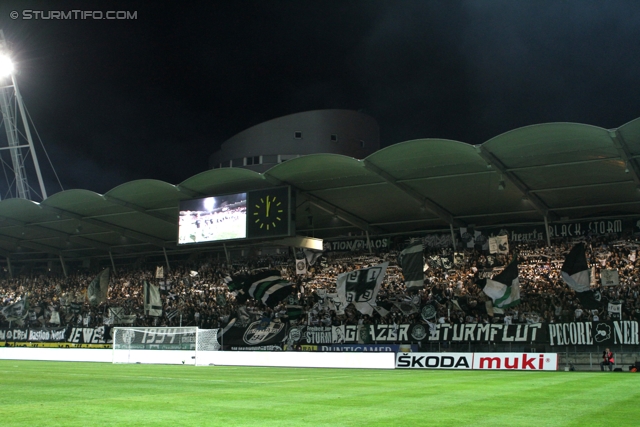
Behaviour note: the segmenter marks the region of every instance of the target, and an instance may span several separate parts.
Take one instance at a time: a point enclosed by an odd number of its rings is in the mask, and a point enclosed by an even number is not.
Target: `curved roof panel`
[[[438,139],[418,139],[395,144],[380,150],[365,159],[386,171],[393,171],[396,179],[401,180],[407,180],[411,179],[483,172],[487,170],[486,163],[477,154],[474,146],[457,141]]]
[[[617,157],[618,153],[613,146],[607,130],[598,127],[573,123],[549,123],[523,127],[499,135],[482,144],[483,148],[487,149],[501,160],[507,168],[515,168],[561,164],[570,162],[608,159]]]
[[[202,172],[187,179],[178,185],[180,191],[186,190],[190,192],[196,193],[202,196],[214,194],[226,194],[246,191],[252,189],[266,188],[271,186],[264,178],[261,174],[247,169],[239,168],[222,168]],[[191,198],[195,196],[191,195],[185,198]]]
[[[365,169],[361,161],[350,157],[334,154],[313,154],[289,160],[271,168],[263,174],[279,181],[289,183],[305,191],[310,191],[331,188],[337,188],[348,186],[374,184],[383,181],[372,173]]]

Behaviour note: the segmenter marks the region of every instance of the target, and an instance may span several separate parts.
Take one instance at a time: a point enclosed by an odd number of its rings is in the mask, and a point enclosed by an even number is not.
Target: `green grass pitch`
[[[319,369],[173,366],[165,365],[116,365],[99,363],[40,362],[1,360],[0,365],[0,426],[373,426],[492,426],[600,426],[615,427],[640,425],[640,374],[599,372],[533,372]]]

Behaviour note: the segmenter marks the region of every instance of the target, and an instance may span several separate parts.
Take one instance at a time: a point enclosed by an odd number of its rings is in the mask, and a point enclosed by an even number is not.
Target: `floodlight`
[[[14,69],[14,67],[13,63],[10,58],[6,55],[0,53],[0,77],[4,77],[9,76],[13,73]]]

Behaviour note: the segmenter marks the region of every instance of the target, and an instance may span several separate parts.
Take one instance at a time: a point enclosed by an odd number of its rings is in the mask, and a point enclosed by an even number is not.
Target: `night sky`
[[[379,122],[383,147],[415,138],[445,138],[476,144],[518,127],[545,122],[568,121],[614,128],[640,116],[640,1],[511,1],[345,1],[234,1],[170,2],[4,1],[0,4],[0,26],[11,45],[20,74],[16,76],[25,102],[65,189],[82,188],[102,193],[130,180],[150,178],[176,184],[208,168],[207,160],[220,144],[240,131],[270,119],[302,111],[337,108],[364,111]],[[42,11],[45,16],[53,10],[136,11],[137,20],[80,20],[24,19],[25,10]],[[50,195],[61,190],[41,148],[38,155]],[[19,19],[11,19],[11,11],[18,11]]]

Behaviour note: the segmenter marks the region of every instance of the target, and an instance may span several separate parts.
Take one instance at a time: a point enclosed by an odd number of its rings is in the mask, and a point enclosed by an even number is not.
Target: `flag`
[[[620,302],[614,303],[610,303],[612,302],[608,303],[608,312],[611,314],[616,314],[620,315],[622,312],[622,305]]]
[[[168,320],[170,320],[177,316],[179,313],[179,309],[176,308],[176,309],[171,310],[167,312],[166,311],[166,316]]]
[[[491,254],[497,253],[498,254],[508,254],[509,250],[508,240],[508,236],[504,235],[494,237],[489,237],[489,250]]]
[[[517,261],[517,257],[515,254],[512,262],[499,274],[491,278],[480,279],[476,283],[483,291],[483,292],[493,300],[493,306],[499,308],[506,308],[515,306],[520,303],[520,293],[519,274]]]
[[[600,271],[601,282],[602,286],[619,286],[619,273],[617,269],[604,269]]]
[[[375,304],[377,305],[371,307],[380,315],[381,319],[382,318],[386,317],[391,311],[394,305],[390,302],[386,301],[382,302],[379,302]]]
[[[591,290],[591,271],[587,264],[584,243],[579,243],[573,247],[566,257],[561,270],[561,276],[568,286],[576,292],[577,296],[584,308],[590,309],[599,308],[602,304],[602,297],[599,291]]]
[[[144,311],[146,315],[158,317],[158,316],[162,316],[162,304],[160,296],[159,288],[155,286],[144,281]]]
[[[26,296],[19,301],[9,305],[0,309],[0,313],[10,322],[23,319],[27,316],[29,308],[29,304]]]
[[[198,272],[193,270],[191,270],[190,273],[190,277],[194,277],[198,276]]]
[[[309,265],[309,266],[313,266],[319,257],[321,257],[323,253],[321,250],[319,250],[304,248],[303,251],[306,259]]]
[[[307,272],[307,268],[305,259],[297,259],[295,260],[296,270],[296,274],[299,275],[305,275]]]
[[[286,308],[286,317],[289,321],[294,320],[296,320],[303,316],[304,312],[304,310],[302,306],[298,305],[287,305]]]
[[[399,302],[394,302],[393,304],[406,316],[419,312],[419,306],[415,304],[411,301],[403,301]]]
[[[399,260],[401,265],[405,283],[407,290],[417,290],[423,288],[424,284],[424,270],[423,247],[422,242],[417,242],[408,246],[400,253]]]
[[[336,289],[338,295],[337,298],[341,303],[337,310],[343,310],[349,303],[353,303],[356,309],[364,314],[372,315],[377,295],[385,275],[389,262],[386,262],[367,268],[356,270],[338,275]]]
[[[164,271],[163,266],[157,266],[156,269],[155,278],[164,278]]]
[[[60,324],[60,317],[59,312],[55,311],[52,311],[51,314],[50,318],[49,323],[56,324]]]
[[[230,290],[238,290],[240,294],[245,298],[236,298],[240,303],[248,297],[251,297],[262,302],[269,307],[274,307],[291,293],[292,289],[292,284],[288,281],[282,278],[281,273],[275,270],[269,270],[246,276],[238,276],[228,281],[226,280]]]
[[[224,293],[221,292],[216,295],[216,300],[217,304],[219,307],[223,307],[226,306],[227,302],[226,297]]]
[[[135,314],[129,315],[125,315],[123,307],[110,307],[109,310],[110,316],[113,320],[113,325],[124,324],[133,324],[137,316]]]
[[[460,229],[460,233],[462,242],[466,245],[467,248],[473,248],[475,244],[475,234],[472,228],[461,227]]]
[[[431,303],[429,303],[424,305],[421,309],[420,313],[423,320],[428,321],[435,318],[437,314],[437,309],[435,305]]]
[[[102,272],[98,274],[90,284],[87,289],[87,297],[91,305],[96,306],[101,303],[106,302],[109,284],[109,268],[105,268]]]

